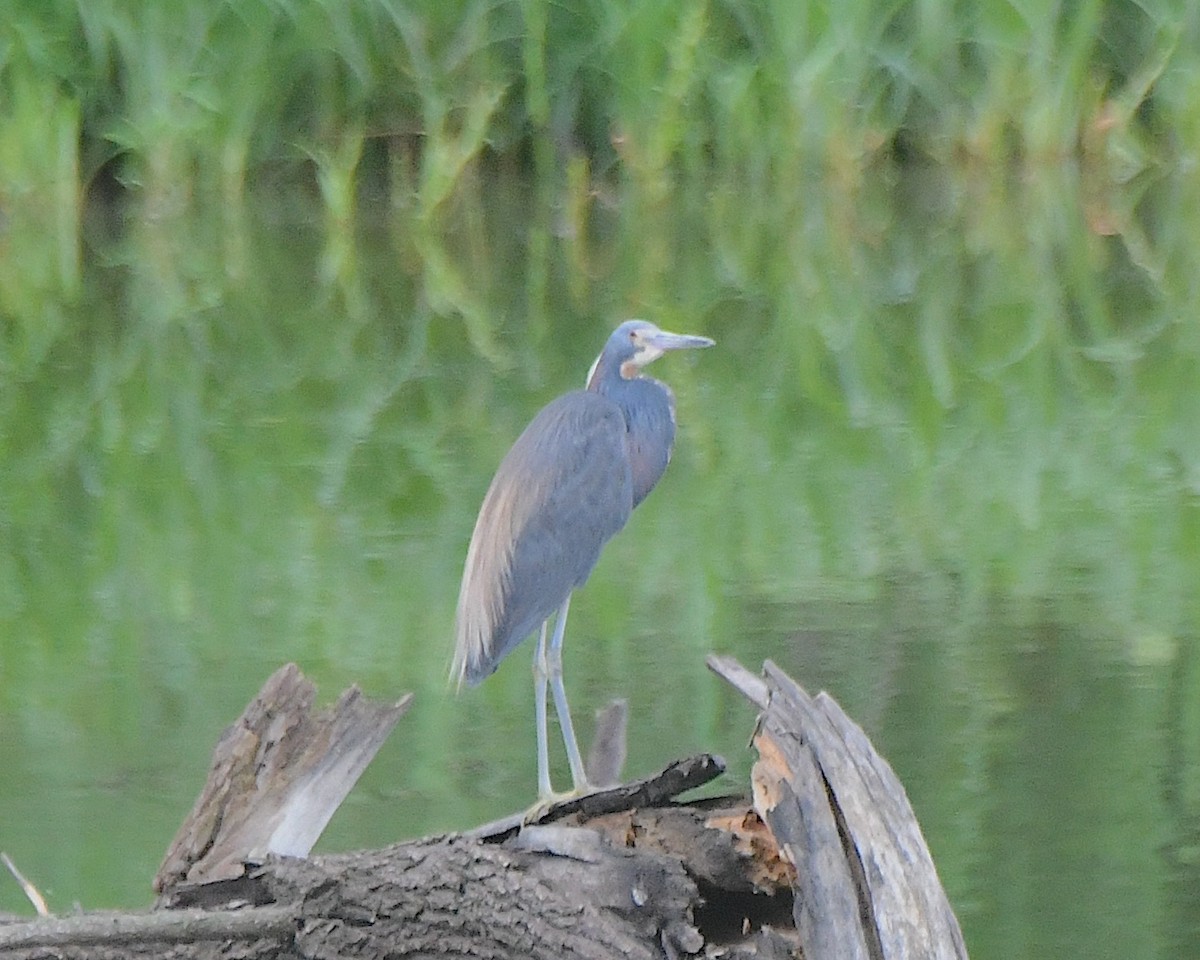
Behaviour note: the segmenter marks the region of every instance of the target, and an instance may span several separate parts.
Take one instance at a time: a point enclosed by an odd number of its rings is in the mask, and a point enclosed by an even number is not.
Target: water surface
[[[155,220],[94,214],[78,252],[19,239],[5,249],[0,424],[0,843],[56,908],[144,905],[159,858],[200,788],[214,741],[277,665],[294,659],[330,700],[353,682],[380,698],[415,691],[416,703],[331,824],[320,849],[347,849],[467,826],[528,804],[535,785],[528,645],[482,687],[455,699],[446,681],[458,577],[477,507],[503,452],[542,403],[580,382],[612,325],[628,315],[716,338],[717,348],[655,365],[677,394],[680,433],[673,465],[573,602],[566,652],[567,685],[585,742],[592,712],[616,695],[631,703],[629,774],[643,774],[688,751],[715,750],[731,760],[731,785],[745,782],[753,712],[704,670],[707,651],[777,662],[810,689],[828,688],[876,741],[906,784],[975,958],[1200,956],[1200,634],[1196,598],[1200,514],[1194,188],[1170,178],[1118,194],[1101,230],[1076,172],[1058,168],[1004,183],[890,170],[846,192],[815,182],[803,204],[772,212],[756,201],[703,193],[657,220],[598,205],[582,233],[519,184],[488,179],[477,209],[450,212],[436,228],[405,210],[370,204],[358,224],[327,223],[298,201],[263,197],[238,214],[206,210]],[[0,909],[29,912],[14,884],[0,882]]]

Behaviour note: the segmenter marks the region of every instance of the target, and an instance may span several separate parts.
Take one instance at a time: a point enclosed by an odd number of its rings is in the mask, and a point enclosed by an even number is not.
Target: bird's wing
[[[623,413],[612,401],[591,392],[577,391],[554,400],[536,416],[503,459],[484,500],[468,552],[458,607],[454,677],[474,684],[492,672],[507,653],[560,607],[572,590],[586,581],[605,543],[625,524],[632,509],[632,486]]]

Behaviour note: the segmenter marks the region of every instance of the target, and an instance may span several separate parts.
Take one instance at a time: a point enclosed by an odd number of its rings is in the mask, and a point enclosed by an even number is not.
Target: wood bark
[[[796,870],[794,918],[806,959],[889,960],[914,957],[945,960],[967,957],[961,932],[902,784],[862,731],[825,692],[812,697],[769,660],[764,667],[764,681],[748,675],[736,662],[710,657],[710,666],[763,708],[752,740],[759,755],[751,776],[755,808]]]
[[[220,771],[238,768],[221,758],[259,756],[282,726],[268,718],[288,716],[289,749],[316,795],[334,796],[337,782],[382,740],[404,705],[364,705],[358,738],[329,736],[340,710],[311,724],[311,698],[293,678],[281,678],[276,692],[299,709],[273,711],[271,684],[226,737],[243,744],[231,752],[217,748],[211,780],[180,837],[211,836],[222,848],[219,877],[198,880],[190,873],[206,851],[178,838],[171,851],[192,849],[200,857],[169,856],[157,881],[162,896],[152,910],[0,924],[0,958],[282,958],[383,957],[678,958],[693,956],[842,958],[965,957],[960,934],[900,784],[860,731],[824,693],[813,699],[769,662],[762,678],[725,659],[710,664],[760,707],[750,798],[720,797],[682,803],[676,798],[722,773],[721,758],[705,755],[671,764],[657,775],[477,828],[467,834],[425,838],[378,850],[317,857],[254,855],[278,829],[278,816],[258,817],[259,834],[245,828],[252,816],[237,816],[232,831],[243,851],[238,857],[219,826],[206,834],[212,794],[228,809],[246,810],[244,775],[222,789]],[[346,751],[360,758],[351,766],[335,760]],[[276,775],[284,785],[288,763],[279,763]]]
[[[243,861],[260,859],[268,854],[306,856],[349,791],[411,703],[411,693],[395,703],[377,703],[362,697],[357,686],[349,688],[329,710],[313,712],[316,690],[293,663],[276,670],[240,717],[223,732],[214,751],[209,777],[192,810],[169,847],[152,886],[159,893],[182,881],[196,883],[240,876]]]

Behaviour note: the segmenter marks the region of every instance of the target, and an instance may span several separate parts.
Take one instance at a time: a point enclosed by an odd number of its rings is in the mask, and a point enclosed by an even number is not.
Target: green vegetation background
[[[1165,919],[1174,957],[1195,952],[1200,632],[1200,326],[1200,22],[1194,2],[524,2],[0,2],[0,687],[3,811],[17,862],[46,868],[68,900],[89,881],[99,900],[134,902],[195,791],[213,736],[279,662],[295,657],[331,692],[358,679],[382,692],[415,686],[420,705],[397,733],[405,756],[381,757],[333,830],[340,845],[389,842],[398,805],[421,811],[412,831],[457,827],[528,800],[527,665],[512,666],[468,700],[445,698],[446,638],[466,536],[492,467],[539,403],[580,378],[612,320],[631,314],[719,339],[700,366],[671,365],[683,425],[677,466],[631,536],[614,541],[572,615],[612,642],[571,648],[569,683],[588,706],[618,688],[642,710],[631,764],[640,771],[688,747],[741,750],[746,720],[685,663],[733,641],[742,657],[795,657],[877,735],[908,785],[973,944],[1003,955],[1150,956],[1157,945],[1142,932]]]
[[[735,0],[653,4],[607,0],[440,2],[281,0],[5,0],[0,38],[0,198],[14,232],[24,218],[54,213],[68,232],[81,194],[111,176],[149,212],[164,213],[188,203],[239,204],[250,184],[297,180],[315,185],[331,217],[351,216],[356,186],[371,181],[392,204],[412,205],[427,222],[471,190],[467,172],[483,161],[529,172],[577,219],[603,183],[618,184],[638,216],[664,216],[697,177],[710,184],[717,205],[749,190],[763,198],[764,244],[813,176],[848,194],[883,160],[916,158],[1013,172],[1032,165],[1074,160],[1099,182],[1127,178],[1197,142],[1200,30],[1191,0],[1091,0],[966,3],[949,0]],[[647,270],[664,267],[652,247]]]

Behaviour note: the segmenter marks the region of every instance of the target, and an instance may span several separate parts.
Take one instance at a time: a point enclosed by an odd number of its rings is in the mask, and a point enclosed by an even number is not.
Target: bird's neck
[[[635,421],[644,416],[658,413],[660,406],[667,415],[671,417],[672,396],[668,387],[659,380],[639,374],[627,379],[614,369],[601,376],[599,370],[589,383],[587,390],[598,393],[617,404],[624,414],[627,422],[632,427]]]
[[[601,356],[593,366],[588,379],[586,389],[605,395],[611,395],[627,382],[637,379],[639,375],[639,367],[630,361],[618,364]]]
[[[669,461],[675,433],[674,406],[671,391],[664,383],[645,375],[627,379],[616,373],[607,377],[594,379],[590,387],[618,407],[624,418],[627,432],[626,445],[632,480],[632,502],[635,507],[648,495],[664,472]]]
[[[598,364],[587,384],[587,389],[606,397],[622,405],[621,401],[637,390],[636,384],[643,379],[639,375],[639,368],[629,361],[619,365],[602,363]]]

